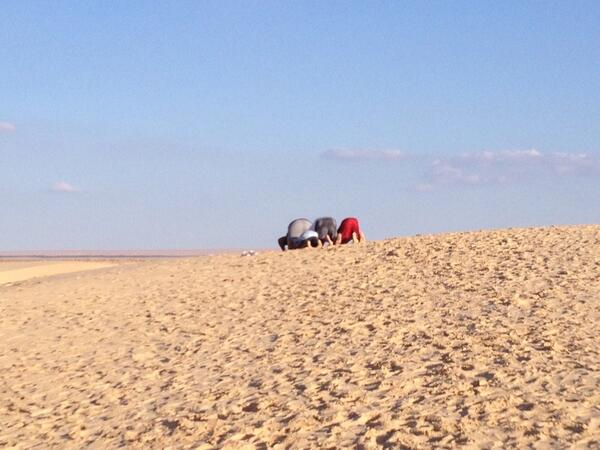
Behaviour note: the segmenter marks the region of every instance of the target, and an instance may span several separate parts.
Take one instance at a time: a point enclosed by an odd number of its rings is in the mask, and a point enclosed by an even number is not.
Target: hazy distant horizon
[[[163,248],[151,249],[59,249],[17,250],[13,251],[0,249],[0,258],[17,258],[40,257],[58,258],[63,257],[69,258],[74,257],[181,257],[205,256],[212,254],[221,254],[234,253],[252,250],[259,252],[274,251],[280,250],[276,242],[270,247],[207,248],[203,249],[167,249]],[[466,233],[492,231],[507,229],[547,228],[558,227],[573,227],[595,225],[599,223],[568,223],[564,224],[543,224],[527,226],[455,230],[451,230],[429,233],[417,233],[410,235],[387,236],[379,240],[400,239],[421,236],[432,236],[456,233]]]
[[[215,248],[211,249],[132,249],[112,250],[108,249],[54,250],[9,251],[0,251],[0,259],[5,258],[49,257],[52,258],[69,257],[151,257],[171,257],[204,256],[217,253],[230,253],[244,250],[246,249],[218,249]],[[256,249],[265,251],[269,249]]]

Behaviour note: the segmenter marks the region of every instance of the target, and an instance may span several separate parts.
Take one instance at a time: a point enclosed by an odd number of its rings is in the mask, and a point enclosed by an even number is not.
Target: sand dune
[[[91,270],[113,266],[116,263],[105,261],[26,261],[22,262],[4,261],[0,261],[0,285],[10,283],[36,278],[46,277],[56,275]]]
[[[320,250],[263,253],[253,257],[226,255],[163,261],[145,261],[59,277],[20,281],[0,288],[0,446],[23,448],[116,448],[425,448],[434,447],[513,448],[600,447],[600,226],[518,229],[414,237]]]

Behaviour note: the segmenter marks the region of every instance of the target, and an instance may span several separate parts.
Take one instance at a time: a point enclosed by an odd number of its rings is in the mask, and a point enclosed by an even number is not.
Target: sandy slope
[[[8,283],[12,283],[30,279],[70,273],[109,267],[116,264],[108,261],[26,261],[22,262],[8,261],[0,261],[0,285]]]
[[[600,448],[600,225],[562,228],[525,229],[415,237],[339,248],[263,254],[254,257],[222,256],[163,261],[147,261],[54,278],[31,280],[0,287],[0,447],[113,448],[122,445],[141,448],[287,448],[366,447],[413,448],[470,446],[490,448],[561,447],[577,444],[583,448]]]

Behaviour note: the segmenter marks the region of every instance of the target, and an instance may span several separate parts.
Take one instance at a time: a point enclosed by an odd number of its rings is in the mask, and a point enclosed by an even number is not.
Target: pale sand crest
[[[254,258],[229,255],[165,261],[148,261],[51,278],[28,280],[0,288],[0,446],[23,448],[167,448],[418,448],[467,446],[477,448],[567,447],[600,448],[600,225],[507,230],[414,237],[321,250],[262,253]]]
[[[26,261],[22,262],[4,261],[0,261],[0,285],[8,283],[12,283],[30,279],[70,273],[96,269],[114,266],[116,263],[105,261]]]

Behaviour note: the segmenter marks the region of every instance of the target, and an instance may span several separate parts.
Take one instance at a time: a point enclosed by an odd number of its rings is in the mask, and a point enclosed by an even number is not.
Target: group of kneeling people
[[[345,218],[338,228],[336,221],[333,217],[322,217],[317,219],[312,223],[309,219],[301,218],[293,220],[288,226],[287,234],[278,239],[278,243],[282,251],[302,248],[321,247],[327,243],[328,245],[345,244],[351,241],[356,242],[361,242],[365,240],[365,236],[361,230],[357,219],[353,217]]]

